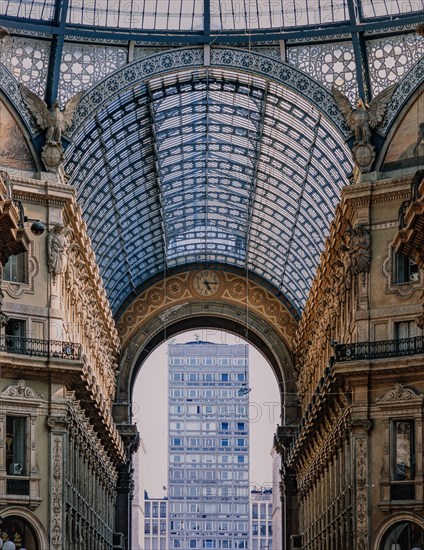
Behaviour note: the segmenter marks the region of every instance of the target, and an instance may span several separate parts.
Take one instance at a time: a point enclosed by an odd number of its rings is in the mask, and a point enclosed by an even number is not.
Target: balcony
[[[365,342],[349,344],[339,344],[335,345],[335,358],[336,362],[367,360],[417,355],[424,353],[424,336],[418,336],[410,338],[370,342]]]
[[[81,359],[82,352],[80,344],[59,341],[45,340],[4,335],[0,335],[0,352],[3,352],[22,355],[35,357],[54,358],[77,360]]]

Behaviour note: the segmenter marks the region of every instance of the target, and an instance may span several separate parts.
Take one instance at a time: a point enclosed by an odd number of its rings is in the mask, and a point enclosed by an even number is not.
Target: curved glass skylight
[[[419,14],[423,9],[422,0],[365,0],[358,2],[351,0],[341,0],[335,3],[324,0],[142,0],[69,0],[69,4],[56,0],[6,0],[1,3],[1,13],[18,20],[27,19],[45,22],[60,21],[72,28],[76,26],[91,28],[125,29],[135,31],[206,32],[278,30],[336,25],[356,24],[368,20],[390,18],[401,15]]]
[[[76,186],[112,307],[117,310],[126,298],[149,278],[177,266],[207,263],[229,265],[255,273],[285,295],[296,311],[300,311],[305,300],[340,191],[351,168],[348,148],[335,137],[334,128],[305,100],[279,85],[260,78],[213,69],[158,77],[122,95],[98,113],[95,123],[80,130],[67,154],[67,171],[72,174],[71,183]]]

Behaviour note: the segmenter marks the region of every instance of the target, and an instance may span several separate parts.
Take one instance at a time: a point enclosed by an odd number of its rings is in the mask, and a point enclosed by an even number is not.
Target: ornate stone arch
[[[116,99],[124,92],[144,84],[149,80],[163,75],[204,68],[219,69],[259,76],[280,84],[291,90],[316,107],[326,118],[330,120],[339,131],[342,138],[347,139],[351,133],[330,92],[318,82],[302,71],[287,63],[252,51],[226,47],[212,47],[207,55],[204,47],[189,47],[154,54],[135,61],[114,71],[89,90],[81,101],[75,114],[73,126],[64,134],[71,140],[78,132],[87,120],[92,119],[97,111]]]
[[[10,506],[3,509],[1,512],[2,517],[6,518],[10,516],[19,516],[29,523],[29,524],[33,529],[38,539],[40,550],[49,550],[49,543],[47,535],[43,526],[40,520],[30,511],[23,507],[14,506]]]
[[[402,119],[400,115],[405,108],[410,106],[416,98],[419,90],[423,85],[424,57],[417,61],[400,81],[397,85],[394,93],[389,104],[384,118],[378,129],[378,133],[383,136],[387,136],[393,132],[393,125]]]
[[[420,516],[411,512],[406,512],[406,511],[391,515],[380,523],[375,532],[371,546],[372,550],[380,550],[380,546],[382,542],[384,536],[391,526],[403,521],[414,523],[423,529],[424,529],[424,519]]]
[[[260,350],[270,363],[279,384],[282,408],[286,423],[297,418],[297,405],[295,383],[295,377],[291,355],[291,344],[297,324],[282,302],[261,286],[235,274],[221,273],[222,286],[217,296],[209,299],[198,297],[192,285],[193,271],[169,277],[143,292],[130,304],[119,320],[118,325],[123,351],[120,366],[114,410],[115,420],[120,423],[130,421],[129,414],[134,382],[140,368],[151,352],[167,338],[184,331],[201,327],[222,329],[242,336]]]
[[[14,124],[6,131],[2,127],[2,150],[12,135],[15,134],[15,141],[12,149],[17,153],[16,149],[24,149],[24,156],[28,165],[32,164],[34,169],[40,170],[40,164],[35,149],[33,141],[40,131],[36,123],[24,102],[19,89],[18,83],[10,72],[0,62],[0,108],[4,109],[6,113],[2,120],[12,119]],[[16,145],[16,138],[19,142],[19,146]],[[19,166],[11,166],[15,169]]]
[[[387,169],[387,160],[390,155],[390,148],[397,135],[398,131],[402,128],[409,112],[413,109],[414,105],[420,101],[420,97],[424,94],[424,83],[422,79],[418,80],[418,74],[422,74],[424,70],[424,58],[411,69],[397,87],[395,93],[389,106],[389,109],[383,122],[380,129],[385,138],[384,144],[376,166],[376,170],[383,170]],[[418,120],[416,131],[418,128],[418,122],[423,122]],[[414,132],[414,137],[416,140],[416,132]],[[390,107],[392,109],[389,113]],[[388,118],[390,114],[390,121]]]
[[[19,89],[18,83],[14,77],[4,65],[0,62],[0,99],[6,98],[8,102],[12,105],[16,113],[19,113],[21,119],[26,130],[32,138],[38,134],[40,130],[25,103]]]

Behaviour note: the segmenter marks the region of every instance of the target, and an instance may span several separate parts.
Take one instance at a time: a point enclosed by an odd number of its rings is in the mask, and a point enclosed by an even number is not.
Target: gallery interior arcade
[[[165,339],[191,328],[220,328],[240,335],[261,351],[272,367],[281,389],[281,419],[273,443],[281,457],[281,537],[275,550],[399,550],[424,549],[423,398],[423,314],[424,72],[423,3],[394,1],[288,2],[217,0],[78,2],[12,0],[1,4],[0,53],[0,258],[2,279],[0,297],[0,513],[5,536],[28,550],[131,549],[130,519],[132,457],[144,429],[131,416],[133,384],[143,362]]]

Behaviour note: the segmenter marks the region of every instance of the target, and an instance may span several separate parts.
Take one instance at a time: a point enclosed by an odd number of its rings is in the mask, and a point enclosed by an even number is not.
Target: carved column
[[[69,418],[62,416],[50,416],[47,421],[51,431],[50,436],[50,535],[50,550],[62,550],[63,546],[63,535],[65,527],[64,498],[64,463],[67,450],[66,443],[67,426],[69,422]]]
[[[132,508],[131,503],[133,496],[133,479],[132,456],[137,450],[139,445],[140,440],[136,425],[132,424],[122,424],[117,426],[120,435],[123,441],[126,455],[126,462],[118,468],[117,494],[116,501],[115,532],[123,535],[126,542],[126,549],[131,550],[131,529],[132,521],[131,512]]]
[[[354,516],[356,524],[354,529],[355,535],[355,550],[369,550],[369,497],[368,493],[369,483],[368,452],[368,433],[371,428],[371,422],[366,419],[354,419],[352,422],[352,443],[353,461],[352,468],[354,483]]]
[[[298,517],[299,513],[298,508],[296,475],[294,470],[287,466],[287,451],[296,433],[296,426],[278,426],[274,443],[275,447],[282,458],[280,493],[282,504],[282,531],[283,535],[282,546],[282,550],[289,550],[291,547],[291,542],[292,537],[298,537],[299,522]]]

